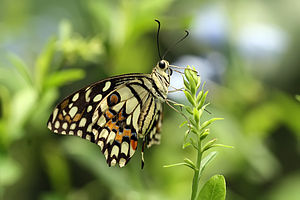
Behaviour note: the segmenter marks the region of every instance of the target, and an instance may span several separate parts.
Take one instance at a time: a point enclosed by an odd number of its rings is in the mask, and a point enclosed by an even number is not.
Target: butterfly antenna
[[[171,49],[181,42],[188,37],[189,33],[186,29],[185,31],[185,35],[175,43],[168,48],[164,54],[162,58],[163,60],[167,54],[170,50]]]
[[[157,42],[158,54],[161,61],[162,59],[160,51],[159,39],[160,25],[160,21],[156,19],[155,20],[158,24],[157,34],[156,37],[157,35],[156,40]]]

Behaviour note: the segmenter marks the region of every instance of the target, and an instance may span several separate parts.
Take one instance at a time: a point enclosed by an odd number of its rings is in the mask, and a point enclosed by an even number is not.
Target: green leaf
[[[215,143],[217,139],[215,138],[207,142],[204,146],[201,151],[203,152],[211,148],[214,143]]]
[[[223,120],[225,118],[213,118],[209,120],[204,122],[204,123],[201,124],[201,130],[202,130],[208,126],[215,121],[219,120]]]
[[[217,153],[218,152],[214,151],[210,153],[206,156],[206,157],[202,159],[200,169],[200,171],[203,171],[208,164],[216,157]]]
[[[193,117],[194,117],[196,123],[199,124],[200,122],[200,114],[198,110],[194,107],[193,113]]]
[[[186,106],[185,109],[186,109],[188,113],[192,115],[193,113],[192,108],[188,106]]]
[[[212,177],[205,183],[205,184],[201,190],[198,197],[198,200],[225,200],[226,194],[226,185],[224,176],[220,175],[216,175]]]
[[[75,81],[83,78],[85,74],[85,73],[83,70],[79,69],[71,69],[69,70],[65,70],[56,72],[50,75],[45,82],[45,86],[48,87],[57,87],[62,85],[66,83],[67,82],[71,81]]]
[[[184,157],[184,162],[191,168],[195,170],[197,170],[197,168],[193,162],[194,161],[189,160],[191,159],[185,158]]]
[[[210,134],[209,129],[205,129],[201,134],[200,139],[201,141],[206,138],[209,134],[209,132]]]
[[[162,166],[165,168],[168,168],[178,166],[186,166],[194,170],[195,170],[192,165],[191,165],[187,163],[183,162],[184,163],[179,163],[167,165]]]
[[[186,91],[182,91],[184,92],[186,97],[190,103],[194,106],[196,105],[194,100],[191,94],[189,93],[191,92]]]

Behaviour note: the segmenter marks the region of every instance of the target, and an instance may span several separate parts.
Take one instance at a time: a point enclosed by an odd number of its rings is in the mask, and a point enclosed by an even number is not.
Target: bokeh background
[[[144,170],[140,170],[140,153],[136,154],[125,168],[108,168],[98,146],[76,137],[61,136],[53,134],[46,128],[46,122],[55,105],[67,95],[90,83],[113,75],[136,72],[149,73],[158,60],[155,36],[157,25],[153,19],[160,19],[162,26],[160,41],[161,48],[165,49],[180,37],[186,28],[191,32],[190,37],[170,51],[166,58],[173,64],[180,66],[194,65],[199,71],[202,81],[206,81],[205,89],[209,90],[208,101],[212,104],[207,108],[212,114],[206,113],[204,118],[221,117],[226,118],[211,125],[211,138],[216,137],[220,143],[234,146],[234,149],[218,148],[219,154],[206,170],[203,182],[215,174],[223,174],[227,182],[227,199],[240,200],[252,199],[275,200],[300,200],[300,98],[296,95],[300,93],[300,1],[292,0],[257,0],[249,1],[235,0],[229,1],[189,0],[185,1],[173,0],[55,0],[51,1],[41,0],[0,0],[0,199],[82,200],[93,199],[124,200],[189,199],[191,191],[192,171],[186,167],[162,168],[163,165],[181,162],[186,156],[193,160],[197,154],[191,149],[182,150],[182,145],[185,128],[177,128],[184,119],[177,113],[165,106],[164,119],[161,145],[152,147],[145,155],[146,163]],[[180,87],[181,77],[175,73],[172,79],[172,86]],[[180,93],[169,97],[179,102],[184,102]]]

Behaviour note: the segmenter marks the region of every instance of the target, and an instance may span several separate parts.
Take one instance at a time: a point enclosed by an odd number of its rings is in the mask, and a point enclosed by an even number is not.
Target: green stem
[[[202,156],[201,145],[200,135],[199,137],[198,135],[198,142],[197,140],[198,144],[197,159],[196,167],[197,167],[195,171],[194,169],[194,174],[192,188],[192,193],[191,200],[196,200],[197,197],[199,192],[198,189],[199,191],[199,185],[201,173],[200,169]]]

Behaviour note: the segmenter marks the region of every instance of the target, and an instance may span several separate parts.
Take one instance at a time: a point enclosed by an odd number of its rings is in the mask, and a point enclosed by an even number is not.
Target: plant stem
[[[191,200],[196,200],[197,197],[199,192],[198,189],[199,191],[199,185],[201,173],[200,166],[201,168],[201,161],[202,157],[201,144],[200,136],[198,136],[198,141],[197,139],[198,146],[197,157],[196,170],[194,170],[194,174],[192,188],[192,193]]]

